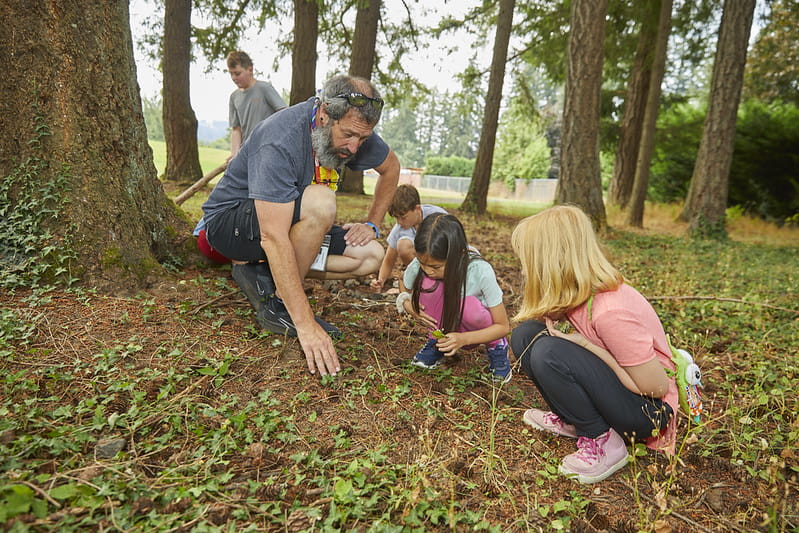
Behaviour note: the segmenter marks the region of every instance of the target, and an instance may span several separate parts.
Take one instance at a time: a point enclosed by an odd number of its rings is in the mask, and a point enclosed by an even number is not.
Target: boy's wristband
[[[374,223],[367,221],[363,224],[370,226],[374,231],[377,239],[378,237],[378,240],[381,236],[380,232],[378,228]]]

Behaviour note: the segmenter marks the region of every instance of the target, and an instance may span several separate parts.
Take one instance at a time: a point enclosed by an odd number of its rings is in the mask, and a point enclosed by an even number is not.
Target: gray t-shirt
[[[265,81],[257,80],[254,86],[246,90],[238,89],[231,94],[229,100],[229,128],[241,127],[242,133],[242,143],[249,137],[252,131],[257,124],[278,110],[286,107],[285,102],[271,84]]]
[[[415,227],[403,228],[399,224],[395,224],[392,228],[387,237],[386,240],[388,246],[393,249],[397,249],[397,247],[399,240],[404,239],[414,240],[416,233]],[[447,213],[447,211],[438,206],[426,204],[421,204],[422,216],[422,220],[434,213]]]
[[[253,131],[250,138],[230,162],[224,174],[203,206],[204,216],[207,223],[218,213],[238,204],[248,198],[276,203],[289,203],[295,201],[312,181],[314,174],[314,162],[310,135],[311,127],[311,114],[317,99],[312,98],[307,101],[297,104],[271,116],[258,124]],[[355,157],[347,166],[354,170],[365,170],[380,166],[389,154],[389,146],[374,132],[358,150]]]

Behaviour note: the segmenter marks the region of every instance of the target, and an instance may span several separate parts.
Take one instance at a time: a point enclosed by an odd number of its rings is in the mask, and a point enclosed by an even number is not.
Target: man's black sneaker
[[[282,301],[273,294],[266,298],[265,302],[257,308],[256,319],[261,328],[276,334],[297,337],[297,331],[289,314]]]
[[[328,334],[331,338],[335,340],[339,340],[343,338],[343,332],[333,325],[328,323],[318,316],[314,316],[316,321]]]
[[[297,337],[297,332],[292,320],[282,300],[273,295],[261,306],[256,316],[256,320],[263,329],[278,334],[293,337]],[[319,317],[315,317],[316,322],[327,332],[330,337],[336,340],[343,338],[343,334],[339,329],[323,320]]]
[[[236,264],[232,264],[232,275],[234,279],[248,299],[251,305],[256,311],[260,311],[261,306],[275,293],[275,286],[271,274],[268,263],[264,262],[258,263]]]

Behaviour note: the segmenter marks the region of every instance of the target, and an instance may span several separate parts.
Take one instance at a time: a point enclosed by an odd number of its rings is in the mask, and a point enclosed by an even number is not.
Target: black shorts
[[[206,222],[206,234],[208,241],[214,249],[231,260],[252,262],[266,260],[266,255],[260,243],[260,228],[253,199],[248,199],[214,216],[211,220]],[[342,255],[346,247],[344,236],[346,232],[341,226],[333,225],[328,233],[331,237],[329,255]],[[301,196],[295,201],[292,225],[300,220]]]

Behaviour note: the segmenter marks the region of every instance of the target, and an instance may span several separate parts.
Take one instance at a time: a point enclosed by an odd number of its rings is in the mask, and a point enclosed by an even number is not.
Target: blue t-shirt
[[[503,293],[497,281],[495,273],[491,265],[485,260],[478,258],[473,258],[470,262],[467,269],[466,289],[463,297],[474,296],[487,308],[495,307],[503,302]],[[408,266],[405,271],[403,281],[406,288],[410,289],[420,271],[420,267],[417,257]]]
[[[238,153],[230,162],[223,176],[203,205],[204,217],[207,223],[219,213],[247,199],[254,199],[277,203],[289,203],[295,201],[312,181],[314,174],[314,164],[310,132],[311,116],[317,98],[313,98],[290,107],[272,115],[258,124]],[[374,132],[358,150],[355,157],[347,166],[354,170],[365,170],[379,166],[384,162],[389,152],[389,146]]]

